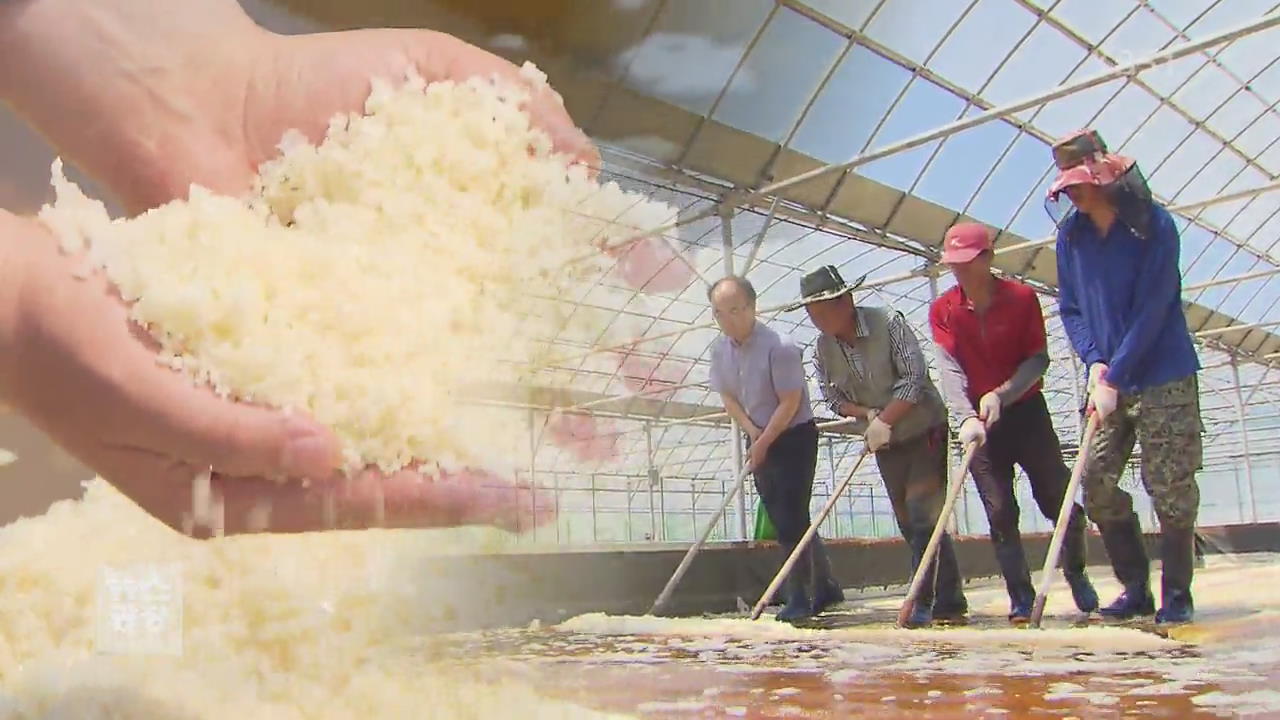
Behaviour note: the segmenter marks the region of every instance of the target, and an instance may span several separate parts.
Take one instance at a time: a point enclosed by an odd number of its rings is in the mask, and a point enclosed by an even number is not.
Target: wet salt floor
[[[900,594],[850,595],[838,612],[822,616],[820,629],[792,628],[767,616],[754,623],[740,617],[674,619],[583,616],[553,628],[514,630],[450,638],[446,648],[455,663],[474,665],[476,675],[495,680],[516,677],[533,682],[547,696],[643,718],[1001,718],[1006,717],[1121,718],[1280,717],[1280,599],[1271,595],[1280,578],[1277,555],[1211,557],[1196,579],[1197,622],[1163,636],[1148,624],[1119,625],[1079,621],[1063,584],[1057,583],[1043,630],[1012,629],[1004,619],[1007,602],[1002,585],[982,580],[966,588],[974,618],[967,627],[908,631],[891,627]],[[1090,571],[1105,602],[1118,590],[1102,567]]]

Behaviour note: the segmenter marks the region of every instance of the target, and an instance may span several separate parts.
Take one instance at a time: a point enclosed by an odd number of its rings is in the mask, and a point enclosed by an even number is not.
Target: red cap
[[[957,224],[948,230],[944,240],[942,259],[943,264],[961,264],[970,262],[984,251],[991,250],[993,246],[993,239],[991,230],[983,224],[970,222]]]

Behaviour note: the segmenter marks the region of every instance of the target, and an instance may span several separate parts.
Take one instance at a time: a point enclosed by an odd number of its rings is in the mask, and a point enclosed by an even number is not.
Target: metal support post
[[[743,472],[744,464],[742,442],[742,433],[737,422],[733,421],[730,426],[731,438],[732,461],[736,480],[741,485],[736,499],[740,538],[745,541],[751,538],[748,532],[747,514],[745,497],[746,493],[746,478]]]
[[[828,459],[829,471],[831,482],[832,492],[834,492],[838,481],[834,456],[833,439],[827,435],[826,442]],[[839,513],[837,508],[834,512],[834,517],[835,535],[838,537],[845,537],[840,535]],[[852,537],[853,534],[851,525],[848,537]],[[852,516],[850,520],[852,524]]]
[[[1242,444],[1245,479],[1249,489],[1252,522],[1256,523],[1258,519],[1252,468],[1248,428],[1244,399],[1242,393],[1237,359],[1233,355],[1231,363],[1234,391]],[[1243,501],[1238,473],[1236,479],[1240,519],[1244,521]]]

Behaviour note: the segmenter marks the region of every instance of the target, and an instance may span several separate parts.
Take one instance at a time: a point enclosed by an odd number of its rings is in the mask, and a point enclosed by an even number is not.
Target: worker
[[[1118,485],[1136,441],[1142,445],[1141,476],[1159,521],[1162,568],[1160,623],[1190,622],[1195,611],[1191,590],[1194,561],[1194,532],[1200,497],[1195,474],[1202,464],[1202,432],[1197,375],[1200,365],[1182,310],[1179,231],[1171,214],[1154,200],[1134,160],[1109,152],[1097,133],[1085,130],[1057,142],[1052,150],[1059,172],[1048,192],[1049,202],[1057,202],[1064,193],[1074,209],[1060,221],[1056,240],[1060,314],[1070,342],[1086,367],[1088,396],[1086,412],[1096,417],[1100,425],[1089,446],[1083,481],[1087,514],[1098,527],[1123,592],[1115,602],[1100,611],[1106,616],[1125,619],[1154,613],[1154,602],[1149,583],[1149,562],[1131,496]]]
[[[862,282],[847,284],[836,267],[828,265],[809,273],[800,280],[801,299],[791,308],[805,307],[814,326],[820,331],[813,356],[820,387],[828,407],[837,415],[855,420],[850,430],[864,435],[866,451],[873,452],[900,531],[910,547],[912,574],[920,566],[927,543],[939,519],[946,489],[948,428],[947,414],[939,393],[928,376],[926,363],[918,342],[902,314],[888,309],[856,306],[852,293]],[[951,538],[943,533],[936,561],[931,563],[906,625],[919,628],[934,622],[962,622],[968,610]]]
[[[779,543],[789,557],[810,525],[809,508],[817,462],[818,432],[810,404],[801,348],[791,339],[772,330],[756,318],[756,290],[744,277],[730,276],[720,279],[707,290],[714,317],[722,333],[711,348],[710,387],[720,394],[726,411],[748,437],[748,462],[758,493],[775,528]],[[824,544],[816,533],[787,576],[784,604],[776,616],[779,621],[796,622],[817,615],[844,599],[840,586],[834,580]]]
[[[958,432],[962,445],[977,444],[970,468],[989,522],[989,534],[1010,600],[1009,620],[1017,625],[1029,621],[1036,593],[1019,532],[1019,509],[1014,488],[1015,463],[1025,471],[1036,503],[1046,519],[1057,520],[1071,474],[1062,459],[1060,444],[1041,388],[1049,360],[1044,319],[1036,292],[1022,283],[996,277],[992,272],[994,233],[980,223],[960,223],[949,229],[944,238],[942,259],[958,282],[930,305],[929,321],[936,349],[940,385],[948,408],[961,422]],[[1074,501],[1064,540],[1063,571],[1079,611],[1090,613],[1098,610],[1099,598],[1086,574],[1085,530],[1087,525],[1083,508]]]

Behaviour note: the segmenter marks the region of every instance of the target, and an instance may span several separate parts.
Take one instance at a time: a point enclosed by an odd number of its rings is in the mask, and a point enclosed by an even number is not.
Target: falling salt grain
[[[220,496],[214,496],[210,504],[210,520],[209,524],[213,537],[225,537],[225,507],[223,498]]]
[[[212,513],[212,499],[211,470],[207,469],[195,475],[192,481],[192,512],[193,522],[198,526],[207,527],[211,525]]]
[[[251,532],[260,532],[266,530],[269,526],[272,507],[270,501],[266,499],[261,499],[247,512],[246,525]]]

